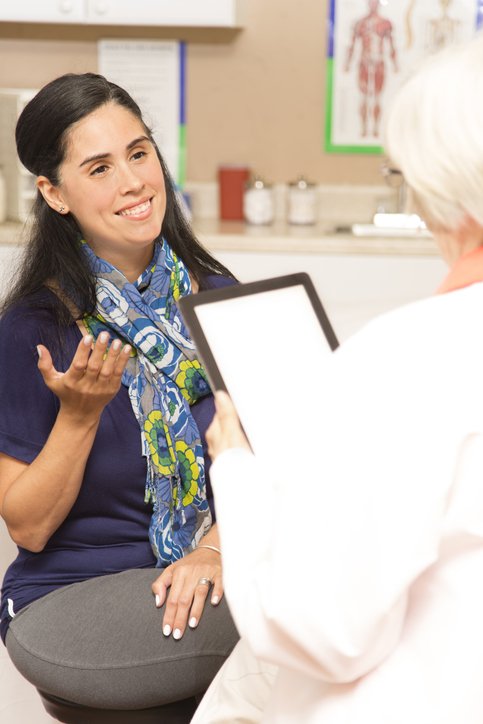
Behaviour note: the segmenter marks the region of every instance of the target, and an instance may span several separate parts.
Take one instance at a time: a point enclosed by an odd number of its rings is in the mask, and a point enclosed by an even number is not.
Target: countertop
[[[212,251],[254,252],[273,253],[354,254],[440,256],[434,239],[425,235],[410,237],[357,237],[346,231],[337,234],[334,230],[321,225],[311,226],[300,226],[278,223],[268,226],[253,226],[240,222],[223,222],[215,220],[202,220],[193,225],[199,240]]]
[[[218,251],[302,254],[351,254],[421,256],[438,256],[438,251],[434,240],[429,236],[411,237],[356,237],[347,231],[338,233],[321,225],[311,226],[300,226],[277,223],[267,226],[253,226],[240,222],[221,222],[217,220],[200,220],[193,222],[194,231],[201,242],[212,252]],[[0,245],[16,245],[21,243],[24,225],[20,223],[8,222],[0,225]]]

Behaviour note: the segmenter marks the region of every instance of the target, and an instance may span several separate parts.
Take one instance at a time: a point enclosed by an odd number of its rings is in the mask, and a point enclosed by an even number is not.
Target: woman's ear
[[[63,200],[61,192],[59,188],[51,183],[47,177],[43,176],[37,176],[36,185],[39,191],[48,205],[55,211],[62,214],[68,213],[68,208],[66,204]]]

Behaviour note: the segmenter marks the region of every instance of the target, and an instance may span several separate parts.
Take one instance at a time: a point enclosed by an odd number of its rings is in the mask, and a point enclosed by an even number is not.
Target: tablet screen
[[[276,444],[280,447],[280,439],[297,440],[297,436],[303,435],[303,427],[316,424],[317,411],[315,403],[318,374],[323,374],[324,363],[337,344],[337,340],[308,276],[304,274],[297,274],[193,295],[182,300],[180,305],[213,387],[226,389],[232,398],[254,452],[259,455]]]

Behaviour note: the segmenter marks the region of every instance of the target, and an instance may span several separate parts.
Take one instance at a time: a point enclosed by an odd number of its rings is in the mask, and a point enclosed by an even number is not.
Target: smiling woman
[[[0,398],[0,512],[20,552],[6,573],[2,591],[0,631],[13,661],[26,678],[48,695],[82,707],[87,720],[94,720],[94,708],[116,711],[116,722],[123,722],[122,709],[132,718],[136,709],[157,708],[149,722],[165,715],[170,722],[190,721],[196,696],[204,690],[238,638],[222,596],[221,559],[210,484],[205,432],[214,412],[212,395],[175,301],[200,289],[235,283],[231,273],[198,244],[177,203],[172,180],[138,106],[123,89],[96,74],[67,74],[47,84],[25,108],[15,130],[20,161],[37,177],[37,196],[22,268],[4,303],[0,326]]]
[[[108,102],[78,122],[68,135],[66,156],[62,164],[60,183],[55,186],[46,176],[40,175],[37,180],[38,189],[51,208],[57,210],[62,206],[63,212],[72,214],[89,245],[97,255],[107,260],[123,272],[133,282],[152,259],[152,243],[159,235],[166,208],[166,198],[164,177],[154,143],[145,133],[142,122],[127,109],[113,102]]]

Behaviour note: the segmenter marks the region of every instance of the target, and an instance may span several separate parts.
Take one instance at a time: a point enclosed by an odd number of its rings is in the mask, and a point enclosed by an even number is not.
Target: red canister
[[[243,205],[243,200],[245,187],[250,175],[250,171],[246,166],[234,165],[224,165],[219,167],[218,172],[220,220],[244,220]]]

